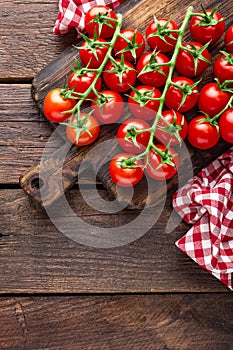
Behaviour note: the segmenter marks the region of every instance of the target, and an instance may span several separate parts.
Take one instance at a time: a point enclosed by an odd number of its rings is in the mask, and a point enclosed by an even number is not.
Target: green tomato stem
[[[232,106],[233,100],[233,95],[232,95],[225,107],[216,115],[213,118],[209,119],[209,121],[212,125],[226,110]]]
[[[172,57],[170,61],[169,67],[170,67],[166,82],[163,91],[162,95],[160,98],[160,103],[158,111],[151,129],[151,133],[150,138],[147,149],[148,153],[150,148],[151,148],[151,144],[153,144],[153,140],[159,119],[162,118],[162,110],[164,105],[165,99],[166,94],[171,83],[173,73],[175,66],[176,61],[180,48],[182,45],[182,40],[184,32],[192,15],[193,7],[190,6],[187,11],[183,22],[181,26],[179,31],[177,40]]]
[[[76,116],[77,122],[79,121],[79,117],[81,105],[90,93],[93,92],[98,96],[98,93],[96,89],[95,90],[95,85],[97,81],[101,75],[108,60],[112,57],[111,53],[117,39],[119,35],[122,24],[122,16],[121,14],[117,14],[117,20],[116,29],[112,38],[109,44],[108,50],[105,57],[103,61],[98,69],[88,69],[88,71],[92,71],[96,72],[96,75],[92,83],[79,100],[72,110],[68,111],[69,113],[74,114],[78,112]]]

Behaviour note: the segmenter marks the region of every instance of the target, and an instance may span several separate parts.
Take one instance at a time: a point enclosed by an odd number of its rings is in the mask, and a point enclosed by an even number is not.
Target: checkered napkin
[[[176,242],[177,246],[197,263],[208,271],[222,282],[233,291],[233,146],[231,149],[218,158],[205,168],[201,172],[175,193],[173,200],[173,205],[178,214],[188,223],[194,225],[183,237]]]
[[[85,13],[92,7],[96,5],[105,5],[113,9],[119,6],[124,0],[97,0],[93,1],[87,0],[59,0],[59,11],[57,19],[54,26],[53,31],[56,34],[63,34],[68,32],[70,28],[74,27],[78,31],[82,31],[84,28],[84,23]]]

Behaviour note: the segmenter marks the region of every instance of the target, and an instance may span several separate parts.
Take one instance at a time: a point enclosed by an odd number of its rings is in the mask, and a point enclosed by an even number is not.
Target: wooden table
[[[152,229],[139,239],[125,246],[111,249],[97,249],[80,245],[68,239],[53,226],[43,209],[36,206],[21,189],[18,182],[20,174],[39,161],[52,129],[43,117],[39,116],[31,96],[31,83],[35,74],[74,42],[76,35],[75,31],[63,36],[56,36],[51,32],[57,13],[57,0],[44,1],[34,0],[8,0],[1,3],[0,18],[0,221],[0,349],[16,350],[21,349],[85,350],[124,349],[146,350],[163,349],[191,350],[200,349],[233,349],[233,307],[232,294],[222,284],[176,248],[174,242],[186,232],[189,226],[182,222],[170,235],[164,232],[164,221],[171,213],[171,204],[169,200],[160,219]],[[118,214],[101,215],[89,208],[80,198],[78,186],[68,192],[68,198],[74,210],[91,223],[112,225],[122,223],[135,214],[126,210]],[[160,2],[160,7],[155,10],[167,15],[169,2]],[[132,8],[138,1],[127,0]],[[99,185],[102,195],[106,196],[104,189]],[[185,7],[191,1],[184,1]]]

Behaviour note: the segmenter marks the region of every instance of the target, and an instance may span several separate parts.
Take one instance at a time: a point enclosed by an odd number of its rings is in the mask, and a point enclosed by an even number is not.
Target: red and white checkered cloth
[[[174,208],[177,212],[186,222],[194,225],[183,237],[176,242],[177,246],[197,263],[217,278],[233,291],[233,146],[231,149],[218,158],[205,168],[196,176],[174,194],[173,203]]]
[[[84,23],[85,13],[91,8],[96,5],[105,5],[113,9],[119,6],[124,0],[97,0],[93,1],[87,0],[59,0],[59,11],[57,19],[54,26],[53,31],[56,34],[63,34],[68,32],[70,28],[74,27],[78,31],[82,31],[84,28]]]

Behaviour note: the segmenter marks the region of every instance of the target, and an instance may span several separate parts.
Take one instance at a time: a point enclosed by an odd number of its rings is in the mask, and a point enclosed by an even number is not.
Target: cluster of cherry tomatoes
[[[232,106],[233,70],[233,25],[225,31],[224,18],[215,10],[204,10],[191,16],[189,28],[194,40],[180,43],[175,60],[171,58],[176,46],[180,33],[178,25],[172,20],[167,18],[154,18],[146,28],[145,37],[137,30],[130,28],[120,30],[113,43],[112,38],[116,32],[118,18],[114,11],[105,6],[96,6],[87,12],[85,19],[85,30],[89,36],[83,35],[84,40],[80,48],[80,59],[83,65],[74,70],[69,77],[66,89],[58,88],[50,91],[44,101],[44,114],[50,121],[66,124],[66,133],[69,140],[78,146],[87,145],[95,141],[99,134],[101,124],[115,123],[121,118],[124,108],[124,101],[127,97],[128,107],[133,117],[122,122],[117,131],[117,138],[123,152],[115,156],[110,163],[110,176],[115,183],[122,186],[132,186],[140,181],[145,171],[151,178],[159,180],[171,178],[177,171],[179,161],[177,153],[171,146],[176,146],[187,137],[190,144],[199,149],[207,149],[215,146],[221,136],[228,142],[233,143],[233,110]],[[198,84],[202,74],[211,62],[209,47],[224,36],[226,49],[213,64],[213,82],[204,85],[199,91]],[[91,113],[81,113],[76,107],[83,95],[86,102],[90,101]],[[196,107],[201,113],[188,123],[184,114]],[[167,85],[168,78],[171,67],[176,71]],[[161,117],[153,124],[162,103]],[[151,50],[144,53],[146,42]],[[163,92],[164,86],[168,87],[164,96]],[[99,73],[102,66],[103,70]]]

